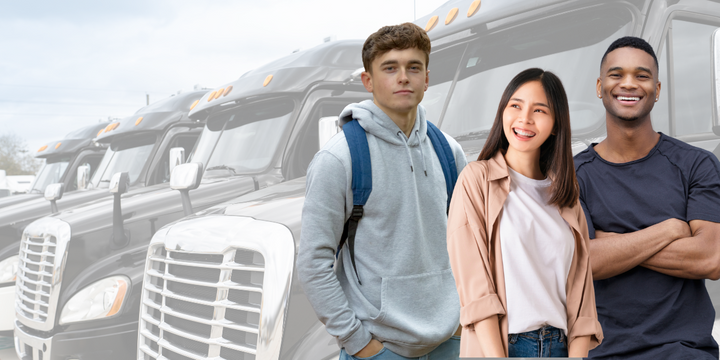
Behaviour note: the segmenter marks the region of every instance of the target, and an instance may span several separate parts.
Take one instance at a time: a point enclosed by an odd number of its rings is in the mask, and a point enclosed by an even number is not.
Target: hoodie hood
[[[425,141],[427,129],[425,114],[425,110],[422,106],[418,105],[415,123],[410,136],[404,139],[404,134],[400,128],[371,100],[366,100],[359,103],[350,104],[344,108],[339,117],[339,122],[340,126],[354,119],[358,120],[360,125],[369,133],[391,144],[401,146],[405,145],[410,146],[417,146]],[[401,138],[398,134],[403,135]]]

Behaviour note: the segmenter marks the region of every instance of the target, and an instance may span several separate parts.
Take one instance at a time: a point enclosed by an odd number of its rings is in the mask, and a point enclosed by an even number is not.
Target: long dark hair
[[[554,73],[537,68],[531,68],[521,72],[513,78],[505,89],[499,104],[495,120],[485,144],[477,160],[490,160],[499,150],[506,154],[509,144],[503,129],[503,114],[513,94],[524,84],[533,81],[539,81],[544,90],[554,117],[554,135],[550,135],[540,148],[540,169],[544,175],[549,176],[552,181],[552,195],[549,203],[561,207],[571,207],[578,201],[579,193],[573,162],[571,146],[571,131],[569,110],[567,96],[561,81]]]

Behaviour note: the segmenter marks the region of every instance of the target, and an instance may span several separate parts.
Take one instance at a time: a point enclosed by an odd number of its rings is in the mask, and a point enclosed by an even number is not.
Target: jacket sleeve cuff
[[[465,327],[469,326],[485,319],[493,315],[505,315],[505,310],[496,294],[490,294],[475,300],[461,308],[460,319],[460,323]]]
[[[603,334],[601,326],[595,317],[580,317],[579,316],[570,330],[568,336],[568,344],[570,344],[575,338],[583,336],[590,336],[590,345],[589,350],[593,349],[601,343],[603,339]]]
[[[365,329],[361,324],[360,327],[352,334],[348,338],[341,342],[342,346],[349,355],[353,355],[357,353],[367,346],[372,339],[370,332]]]

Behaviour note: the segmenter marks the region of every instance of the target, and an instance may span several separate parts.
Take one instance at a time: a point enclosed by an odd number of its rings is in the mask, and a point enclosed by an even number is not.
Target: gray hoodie
[[[364,209],[364,215],[359,223],[355,240],[355,256],[360,285],[352,267],[348,247],[344,246],[334,268],[335,254],[345,221],[350,217],[353,204],[351,185],[351,158],[347,142],[342,132],[332,138],[315,156],[308,169],[306,193],[302,216],[302,226],[297,265],[299,278],[311,304],[328,331],[349,354],[355,354],[375,338],[391,351],[405,357],[418,357],[426,354],[451,337],[459,325],[459,301],[446,247],[447,207],[446,185],[440,163],[430,140],[426,135],[425,109],[419,106],[416,121],[409,139],[391,119],[370,100],[359,103],[348,105],[339,116],[341,124],[356,118],[366,131],[371,156],[373,188]],[[454,153],[459,174],[467,163],[461,147],[454,139],[445,135]]]

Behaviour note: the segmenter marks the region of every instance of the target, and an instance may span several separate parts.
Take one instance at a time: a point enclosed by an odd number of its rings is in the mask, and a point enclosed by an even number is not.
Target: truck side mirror
[[[121,172],[119,173],[115,173],[111,178],[109,186],[109,192],[114,194],[113,211],[113,242],[119,246],[123,246],[127,243],[124,230],[121,203],[121,195],[129,190],[129,176],[128,172]]]
[[[127,172],[122,172],[112,175],[109,185],[109,192],[119,195],[124,193],[128,191],[129,185],[129,176]]]
[[[185,149],[181,147],[176,147],[169,150],[169,173],[172,174],[173,170],[176,166],[184,163],[185,159]]]
[[[90,176],[90,166],[88,165],[82,165],[77,168],[77,175],[76,179],[77,189],[80,190],[84,190],[87,188]]]
[[[61,199],[63,194],[63,183],[55,183],[47,186],[44,193],[44,196],[46,200],[50,201],[51,205],[51,209],[52,213],[57,213],[58,209],[55,201]]]
[[[321,148],[336,134],[340,131],[340,127],[338,125],[339,116],[320,117],[318,124],[318,130],[319,148]]]
[[[713,76],[712,91],[712,100],[713,132],[720,137],[720,29],[716,29],[713,33],[711,40],[712,72]]]
[[[199,187],[203,173],[203,164],[199,162],[191,162],[193,163],[182,164],[175,167],[171,173],[170,182],[170,187],[175,190],[179,190],[181,194],[181,198],[185,215],[186,216],[193,214],[192,207],[189,196],[189,191]]]

